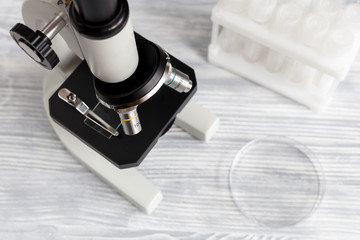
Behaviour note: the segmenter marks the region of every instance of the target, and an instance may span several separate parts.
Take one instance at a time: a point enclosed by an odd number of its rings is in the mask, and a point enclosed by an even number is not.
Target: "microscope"
[[[134,32],[130,18],[129,6],[127,0],[24,0],[22,10],[23,17],[25,24],[18,23],[10,30],[10,34],[19,46],[35,61],[47,69],[52,70],[45,78],[43,84],[43,92],[44,105],[54,130],[69,151],[82,163],[140,209],[150,214],[162,200],[162,193],[139,172],[135,168],[142,162],[161,136],[167,132],[174,123],[203,140],[207,140],[215,133],[219,123],[217,118],[209,112],[190,100],[198,89],[194,70],[167,52],[163,48]]]

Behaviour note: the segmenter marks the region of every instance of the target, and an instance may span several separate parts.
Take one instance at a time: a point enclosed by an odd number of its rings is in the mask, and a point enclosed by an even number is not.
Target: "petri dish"
[[[232,197],[236,205],[241,212],[250,222],[260,226],[264,226],[274,228],[279,228],[292,226],[302,221],[310,216],[315,210],[321,202],[324,192],[325,187],[321,167],[315,155],[304,145],[290,138],[283,136],[267,136],[252,141],[245,145],[238,153],[233,161],[230,171],[229,178],[229,185]]]

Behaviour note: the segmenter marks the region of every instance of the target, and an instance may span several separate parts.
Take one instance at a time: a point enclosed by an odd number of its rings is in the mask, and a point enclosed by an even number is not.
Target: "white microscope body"
[[[49,119],[56,133],[65,146],[81,163],[87,167],[104,181],[110,185],[137,207],[141,210],[147,213],[151,213],[162,200],[162,193],[138,171],[134,168],[124,169],[120,169],[112,164],[98,153],[86,145],[66,130],[59,125],[49,116]],[[67,16],[65,5],[62,1],[44,0],[25,0],[23,4],[22,12],[25,24],[34,29],[41,29],[55,17],[62,13],[67,24],[53,40],[53,47],[57,54],[60,60],[59,64],[44,78],[43,85],[43,95],[44,105],[47,112],[49,114],[48,100],[84,58],[76,37]]]
[[[150,214],[162,200],[162,193],[139,172],[134,168],[120,169],[96,151],[91,148],[50,117],[49,110],[49,99],[73,72],[81,62],[85,59],[93,75],[107,83],[121,82],[133,74],[137,67],[139,59],[131,22],[128,18],[121,31],[108,38],[96,39],[85,37],[74,28],[69,15],[69,5],[76,1],[48,0],[24,0],[22,9],[22,13],[25,24],[33,30],[41,30],[50,39],[52,48],[56,53],[59,60],[55,68],[43,80],[43,95],[44,105],[55,132],[66,147],[78,160],[132,203],[141,210]],[[184,114],[179,114],[175,123],[202,140],[209,140],[218,128],[219,122],[217,118],[193,102],[183,109]],[[40,61],[48,58],[48,56],[38,56],[24,41],[18,41],[19,46],[35,60],[44,66]],[[180,71],[178,77],[173,73],[171,65],[167,65],[172,81],[162,80],[170,87],[174,80],[182,83],[184,77]],[[183,90],[191,86],[191,80],[189,85],[184,85]],[[125,111],[119,112],[120,117]]]

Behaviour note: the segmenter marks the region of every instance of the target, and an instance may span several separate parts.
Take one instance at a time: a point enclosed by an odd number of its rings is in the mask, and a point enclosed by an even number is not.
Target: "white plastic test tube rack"
[[[212,39],[209,48],[209,62],[253,81],[309,107],[316,112],[322,111],[328,104],[334,91],[340,82],[344,80],[360,49],[360,2],[348,4],[340,0],[220,0],[213,10],[212,15],[213,26]]]

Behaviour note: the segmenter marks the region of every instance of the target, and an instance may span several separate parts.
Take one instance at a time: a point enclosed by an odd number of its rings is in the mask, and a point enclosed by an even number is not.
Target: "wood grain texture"
[[[17,22],[21,22],[21,0],[1,1],[0,11],[0,157],[0,239],[8,240],[17,239],[92,239],[96,240],[119,239],[196,239],[221,240],[244,239],[248,240],[341,239],[360,239],[360,62],[355,63],[346,80],[340,85],[328,110],[321,115],[315,115],[305,108],[291,101],[246,80],[210,65],[207,61],[207,47],[210,41],[211,29],[210,14],[216,0],[130,1],[131,15],[135,30],[196,69],[199,87],[195,100],[220,117],[221,125],[217,135],[210,143],[199,142],[175,126],[158,143],[139,169],[157,186],[163,191],[164,201],[150,217],[140,212],[77,162],[64,148],[51,128],[42,105],[42,80],[46,72],[26,57],[9,37],[8,30]],[[258,226],[247,219],[236,207],[231,198],[228,186],[228,175],[232,160],[243,145],[253,139],[267,135],[285,135],[293,138],[308,146],[317,156],[321,164],[326,181],[326,189],[323,200],[316,212],[304,221],[292,227],[274,229]]]

